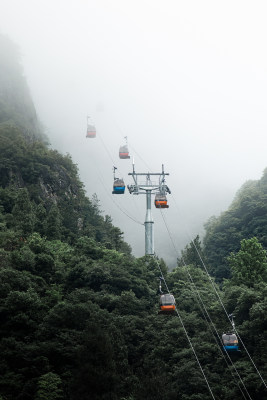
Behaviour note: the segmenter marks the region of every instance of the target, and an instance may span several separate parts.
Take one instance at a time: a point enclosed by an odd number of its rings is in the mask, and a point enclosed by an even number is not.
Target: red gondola
[[[96,130],[95,126],[91,123],[89,123],[89,121],[90,117],[88,115],[87,120],[87,131],[86,138],[95,138],[96,136]]]
[[[129,153],[127,142],[127,136],[125,136],[126,142],[126,144],[120,147],[119,152],[119,158],[122,159],[128,159],[130,158]]]

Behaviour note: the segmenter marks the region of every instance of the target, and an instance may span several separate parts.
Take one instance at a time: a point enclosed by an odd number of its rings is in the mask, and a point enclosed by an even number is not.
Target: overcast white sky
[[[115,225],[120,227],[137,257],[144,254],[144,229],[122,213],[121,209],[143,223],[145,216],[145,196],[134,197],[127,193],[123,196],[112,197],[112,165],[116,165],[127,184],[133,183],[127,173],[131,171],[131,161],[118,160],[118,148],[127,134],[137,172],[160,171],[162,163],[170,174],[167,183],[173,192],[169,197],[170,208],[164,211],[167,228],[158,209],[153,209],[156,253],[172,264],[176,257],[172,240],[179,251],[196,233],[203,233],[203,223],[210,217],[227,209],[236,192],[245,181],[260,178],[267,165],[267,123],[266,119],[267,99],[267,54],[266,50],[267,28],[267,1],[163,0],[0,0],[0,31],[15,41],[21,49],[23,65],[39,117],[45,126],[52,145],[64,153],[70,153],[78,167],[89,196],[96,192],[104,213],[112,216]],[[97,139],[85,139],[87,114],[92,116],[97,128]]]

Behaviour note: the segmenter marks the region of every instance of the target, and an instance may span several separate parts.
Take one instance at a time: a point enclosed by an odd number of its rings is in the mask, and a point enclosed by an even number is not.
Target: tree
[[[63,391],[61,388],[62,383],[60,377],[56,374],[52,372],[48,372],[40,377],[38,381],[38,389],[35,398],[35,400],[56,400],[63,399]]]
[[[202,267],[202,263],[201,261],[204,257],[202,253],[202,249],[201,242],[199,236],[200,235],[197,235],[194,240],[191,241],[189,245],[186,246],[184,250],[182,250],[180,259],[179,257],[178,260],[178,266],[192,265],[196,267]]]
[[[44,203],[39,203],[36,207],[35,213],[36,217],[35,225],[34,230],[35,232],[39,232],[42,235],[44,235],[46,231],[46,217],[47,215],[46,210],[43,204]]]
[[[231,252],[238,252],[241,239],[248,239],[253,237],[257,237],[260,243],[267,249],[267,169],[265,169],[262,178],[257,181],[249,181],[244,184],[237,193],[235,198],[230,207],[219,216],[211,218],[205,226],[206,232],[203,242],[204,244],[204,250],[211,273],[216,276],[217,281],[221,281],[225,278],[230,278],[229,262],[227,264],[227,258]]]
[[[261,245],[256,237],[247,240],[243,239],[241,242],[241,249],[236,253],[232,253],[228,258],[232,273],[232,278],[231,280],[233,284],[243,284],[249,287],[254,287],[255,284],[264,281],[266,282],[267,276],[267,257],[266,252]]]
[[[50,239],[54,240],[56,239],[60,239],[61,227],[61,219],[59,210],[56,204],[53,204],[50,209],[46,220],[46,236]]]
[[[22,231],[22,234],[28,235],[26,234],[32,233],[34,227],[35,221],[35,216],[31,202],[29,196],[28,190],[25,188],[21,189],[20,189],[14,206],[12,212],[12,213],[14,217],[14,223],[17,228]]]

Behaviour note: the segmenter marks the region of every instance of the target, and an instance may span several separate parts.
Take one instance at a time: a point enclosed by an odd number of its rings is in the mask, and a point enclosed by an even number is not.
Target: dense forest
[[[50,148],[40,126],[23,73],[17,48],[6,38],[1,35],[0,40],[0,244],[0,400],[88,400],[150,400],[267,399],[266,379],[267,373],[267,254],[267,220],[265,216],[267,189],[267,170],[259,181],[246,183],[238,193],[230,208],[220,216],[211,218],[206,225],[206,234],[202,244],[198,236],[183,250],[175,269],[170,272],[163,260],[150,256],[134,257],[119,228],[114,226],[109,215],[103,217],[96,194],[89,200],[79,179],[77,167],[70,157]],[[158,315],[159,278],[162,274],[165,278],[169,289],[176,299],[177,313],[173,315]],[[229,356],[222,347],[221,334],[231,329],[229,313],[233,313],[240,343],[240,351]]]
[[[243,238],[247,238],[257,237],[261,244],[267,249],[267,222],[266,218],[267,212],[267,168],[266,168],[261,179],[257,181],[248,181],[242,186],[228,210],[223,213],[217,218],[213,217],[206,223],[206,235],[204,239],[205,251],[211,267],[210,271],[220,281],[224,278],[230,277],[230,269],[226,259],[230,253],[238,251],[240,247],[240,242]]]

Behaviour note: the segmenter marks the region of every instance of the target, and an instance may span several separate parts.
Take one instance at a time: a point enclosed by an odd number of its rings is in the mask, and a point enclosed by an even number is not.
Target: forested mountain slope
[[[227,258],[232,251],[238,251],[240,248],[240,241],[243,239],[248,239],[253,237],[257,237],[261,244],[267,249],[267,169],[264,170],[262,178],[257,181],[249,181],[244,184],[238,192],[234,200],[228,210],[224,212],[218,217],[211,218],[206,225],[206,234],[203,242],[204,246],[204,252],[212,274],[218,279],[227,278],[230,276],[230,270]]]
[[[49,148],[35,131],[35,122],[31,125],[27,108],[17,109],[10,99],[5,107],[9,110],[16,109],[16,116],[4,120],[0,125],[0,369],[0,400],[7,400],[182,400],[208,400],[212,398],[206,382],[217,400],[265,399],[267,392],[263,381],[251,361],[250,356],[264,378],[267,374],[266,355],[267,344],[266,331],[267,260],[266,253],[256,238],[243,241],[241,250],[229,258],[232,276],[221,289],[205,274],[190,244],[184,252],[185,265],[179,266],[170,273],[163,261],[150,256],[137,259],[132,256],[130,246],[124,242],[119,228],[113,226],[111,217],[102,215],[96,198],[87,199],[77,169],[70,157]],[[221,305],[221,300],[228,313],[234,313],[236,325],[249,353],[240,344],[241,352],[231,357],[232,364],[222,349],[221,334],[231,327]],[[178,315],[158,315],[159,278],[162,272],[176,300]],[[29,123],[30,134],[21,121]]]

